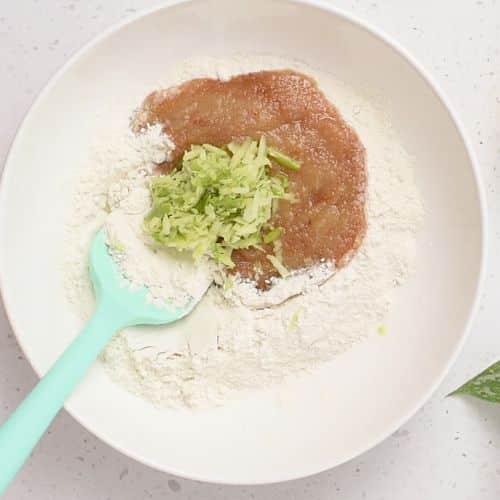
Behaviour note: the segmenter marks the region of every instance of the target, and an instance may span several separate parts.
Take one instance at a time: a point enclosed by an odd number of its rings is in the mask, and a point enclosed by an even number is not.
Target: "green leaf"
[[[500,403],[500,361],[498,361],[454,391],[449,395],[466,394],[491,402]]]

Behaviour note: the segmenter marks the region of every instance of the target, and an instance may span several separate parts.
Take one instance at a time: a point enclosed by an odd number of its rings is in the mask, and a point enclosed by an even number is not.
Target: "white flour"
[[[258,290],[252,282],[239,279],[232,280],[232,287],[223,292],[225,298],[234,303],[238,303],[248,307],[259,309],[278,305],[291,297],[304,293],[323,283],[335,273],[335,264],[329,261],[328,262],[320,263],[311,267],[293,271],[286,279],[280,278],[271,278],[272,285],[270,289],[265,291]],[[224,282],[216,279],[216,282]]]
[[[131,282],[132,286],[141,286],[146,285],[149,289],[149,300],[158,304],[167,303],[179,307],[187,305],[193,298],[202,296],[212,281],[210,267],[207,262],[201,262],[197,266],[188,255],[179,252],[162,249],[157,251],[149,244],[142,228],[143,219],[150,209],[149,191],[141,186],[131,190],[129,195],[123,201],[143,191],[147,195],[142,202],[141,210],[132,212],[123,206],[111,212],[106,219],[105,223],[108,239],[112,249],[111,253],[120,267],[123,275]]]
[[[166,160],[173,146],[169,138],[162,134],[160,126],[151,127],[143,134],[135,136],[128,128],[124,123],[117,133],[103,137],[93,152],[89,169],[80,178],[75,192],[73,210],[68,220],[64,280],[68,300],[77,306],[79,312],[87,318],[93,310],[94,302],[88,274],[87,257],[91,239],[97,230],[102,227],[108,215],[107,207],[119,208],[121,203],[131,205],[137,193],[126,199],[133,186],[136,192],[141,186],[144,190],[147,178],[156,164]]]
[[[414,262],[416,232],[421,222],[423,210],[413,179],[411,160],[399,144],[398,139],[380,110],[332,78],[297,63],[274,58],[245,56],[222,60],[204,59],[191,62],[172,72],[164,85],[171,85],[198,76],[216,76],[227,78],[234,74],[263,69],[282,68],[298,69],[316,78],[321,88],[355,129],[366,148],[368,174],[367,233],[361,248],[348,266],[320,285],[334,271],[326,263],[313,269],[312,278],[307,274],[279,282],[264,299],[245,283],[239,283],[224,296],[220,289],[213,286],[189,318],[167,327],[129,329],[117,335],[101,356],[112,377],[133,392],[161,406],[202,406],[218,404],[246,389],[264,388],[280,381],[289,374],[308,369],[341,353],[383,325],[393,290],[405,280]],[[131,136],[124,122],[122,136],[127,139],[111,141],[108,151],[100,154],[77,188],[74,211],[68,232],[66,282],[69,298],[87,316],[92,308],[92,297],[86,270],[87,251],[91,234],[104,223],[117,250],[115,254],[125,275],[135,282],[150,284],[152,293],[156,298],[183,301],[200,291],[210,277],[210,267],[206,264],[196,269],[188,261],[169,258],[163,252],[155,253],[144,244],[140,224],[149,207],[147,180],[154,162],[162,161],[172,146],[155,126],[140,137]],[[301,293],[278,306],[252,310],[241,303],[259,307],[280,302],[283,297]],[[111,216],[105,211],[107,204],[112,211]]]

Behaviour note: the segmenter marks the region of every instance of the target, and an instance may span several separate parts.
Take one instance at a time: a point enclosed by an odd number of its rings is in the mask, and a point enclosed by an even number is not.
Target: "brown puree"
[[[357,136],[319,89],[315,81],[306,75],[289,70],[277,71],[263,71],[234,77],[227,81],[206,78],[191,80],[177,87],[154,92],[147,97],[136,117],[135,126],[141,127],[147,124],[161,123],[176,145],[175,157],[164,167],[167,171],[175,166],[183,152],[193,144],[209,143],[220,146],[249,137],[258,138],[264,134],[268,143],[303,163],[299,171],[273,166],[289,176],[289,190],[295,194],[298,202],[281,201],[271,221],[273,226],[283,228],[282,243],[283,264],[290,269],[300,269],[323,260],[334,260],[337,267],[342,267],[348,262],[360,245],[366,230],[365,206],[366,171],[364,147]],[[253,249],[234,251],[232,256],[236,265],[235,270],[244,277],[256,280],[260,289],[268,288],[270,278],[278,274],[263,252]],[[266,252],[273,253],[272,245],[266,245]]]

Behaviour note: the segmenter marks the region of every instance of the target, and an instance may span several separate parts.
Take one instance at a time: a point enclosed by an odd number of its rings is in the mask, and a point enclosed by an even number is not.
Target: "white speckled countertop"
[[[74,500],[215,499],[317,500],[321,499],[424,500],[466,499],[497,500],[500,496],[500,407],[469,399],[444,398],[445,394],[494,360],[500,358],[500,336],[498,332],[500,249],[500,164],[500,0],[425,0],[418,2],[407,0],[334,0],[335,4],[382,28],[408,48],[436,78],[455,106],[476,150],[487,195],[490,214],[489,260],[485,293],[470,337],[458,361],[430,402],[402,428],[379,446],[355,460],[328,472],[303,480],[263,487],[224,487],[185,480],[157,472],[127,458],[97,440],[65,413],[61,413],[5,496],[7,500]],[[0,7],[0,166],[4,163],[9,145],[21,120],[36,95],[48,79],[78,47],[108,26],[142,9],[160,3],[154,0],[18,0],[14,2],[3,1]],[[21,353],[2,312],[0,312],[0,422],[8,415],[35,382],[36,377]]]

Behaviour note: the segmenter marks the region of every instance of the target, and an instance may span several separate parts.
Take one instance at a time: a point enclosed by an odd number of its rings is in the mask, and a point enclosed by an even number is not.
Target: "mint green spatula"
[[[89,266],[97,303],[95,314],[82,331],[0,429],[0,496],[24,462],[70,394],[102,350],[116,332],[126,327],[137,325],[157,325],[171,323],[189,314],[203,296],[195,297],[185,308],[159,308],[147,302],[148,289],[144,287],[135,291],[124,285],[118,268],[109,254],[105,241],[104,229],[96,235],[91,248]]]

